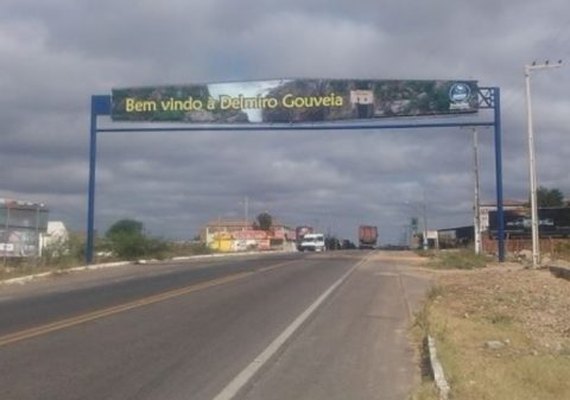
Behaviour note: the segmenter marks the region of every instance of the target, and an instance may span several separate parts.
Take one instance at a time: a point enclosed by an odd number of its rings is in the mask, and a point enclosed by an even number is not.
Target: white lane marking
[[[311,315],[348,277],[353,271],[368,260],[369,255],[356,264],[330,287],[312,304],[301,314],[264,350],[222,390],[219,394],[215,396],[213,400],[232,400],[237,394],[263,366],[285,343],[295,332]]]

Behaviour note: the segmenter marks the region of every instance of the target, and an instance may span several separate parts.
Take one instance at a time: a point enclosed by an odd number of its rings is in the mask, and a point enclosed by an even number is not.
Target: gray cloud
[[[0,197],[20,198],[48,203],[53,215],[75,229],[84,229],[86,208],[89,96],[109,93],[112,87],[290,77],[429,79],[478,79],[481,85],[502,87],[505,199],[527,199],[528,175],[523,65],[534,60],[570,60],[570,7],[562,0],[543,2],[520,1],[515,8],[510,3],[485,0],[467,2],[437,1],[432,2],[364,1],[357,3],[332,1],[184,1],[142,2],[4,0],[0,24],[0,89],[1,181]],[[378,223],[385,241],[397,241],[425,193],[430,228],[471,224],[473,175],[470,131],[450,128],[442,130],[400,130],[347,132],[223,132],[99,134],[96,225],[101,232],[116,219],[129,216],[142,220],[153,234],[171,237],[192,237],[206,220],[220,216],[242,217],[244,195],[250,198],[252,213],[268,210],[288,224],[311,223],[353,239],[358,223]],[[531,76],[540,184],[562,189],[570,197],[570,182],[566,170],[570,146],[568,138],[568,66],[553,71],[538,71]],[[480,129],[482,196],[488,203],[495,200],[494,142],[491,130]],[[102,125],[115,126],[102,118]]]

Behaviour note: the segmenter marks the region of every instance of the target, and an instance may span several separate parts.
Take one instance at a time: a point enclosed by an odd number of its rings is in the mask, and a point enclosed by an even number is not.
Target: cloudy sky
[[[0,197],[47,203],[52,219],[63,220],[71,230],[85,230],[88,173],[89,103],[91,94],[108,94],[116,87],[293,78],[442,79],[475,79],[482,86],[499,86],[502,92],[505,199],[528,199],[528,157],[523,66],[533,61],[564,59],[568,63],[561,68],[535,72],[531,75],[539,184],[561,190],[570,198],[569,158],[570,154],[570,4],[567,0],[517,1],[485,0],[457,1],[366,0],[356,1],[314,0],[189,0],[135,1],[113,0],[0,0]],[[151,234],[171,238],[192,238],[206,221],[220,217],[243,217],[245,196],[249,199],[251,216],[266,210],[288,225],[309,224],[353,240],[359,223],[378,224],[383,242],[398,243],[411,216],[421,211],[424,200],[430,229],[467,225],[472,221],[473,177],[471,131],[449,128],[437,130],[278,132],[100,133],[97,175],[96,226],[100,232],[120,218],[140,219]],[[482,201],[495,201],[493,132],[488,129],[480,129]],[[100,124],[111,128],[114,124],[102,117]]]

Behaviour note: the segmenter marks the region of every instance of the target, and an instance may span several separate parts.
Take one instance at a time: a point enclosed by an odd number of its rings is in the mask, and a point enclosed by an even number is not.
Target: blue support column
[[[494,122],[495,153],[496,175],[497,212],[497,225],[498,229],[497,233],[498,247],[498,258],[499,262],[505,262],[505,239],[504,218],[503,195],[502,155],[501,121],[500,104],[500,88],[497,87],[493,88]]]
[[[90,133],[90,147],[89,152],[90,156],[89,169],[88,207],[87,222],[87,236],[85,256],[85,262],[90,265],[93,261],[94,239],[94,218],[95,196],[95,177],[96,167],[97,145],[97,119],[98,115],[109,115],[111,110],[111,105],[110,96],[104,96],[99,95],[91,97],[91,110]]]

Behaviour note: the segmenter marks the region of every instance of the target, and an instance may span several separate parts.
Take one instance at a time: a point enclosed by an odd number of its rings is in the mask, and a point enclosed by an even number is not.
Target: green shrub
[[[73,267],[79,265],[84,261],[85,253],[85,243],[78,234],[70,234],[66,240],[56,240],[45,248],[42,250],[41,264],[45,266],[55,266],[61,268]]]
[[[117,258],[128,260],[134,260],[144,257],[162,259],[168,255],[169,249],[169,245],[164,241],[159,239],[147,237],[144,233],[144,227],[142,223],[136,220],[124,219],[117,222],[110,227],[105,236],[108,248]]]
[[[482,254],[478,255],[469,250],[459,250],[457,251],[443,251],[438,253],[430,260],[429,265],[435,268],[450,269],[474,269],[486,267],[488,261],[488,257]]]

